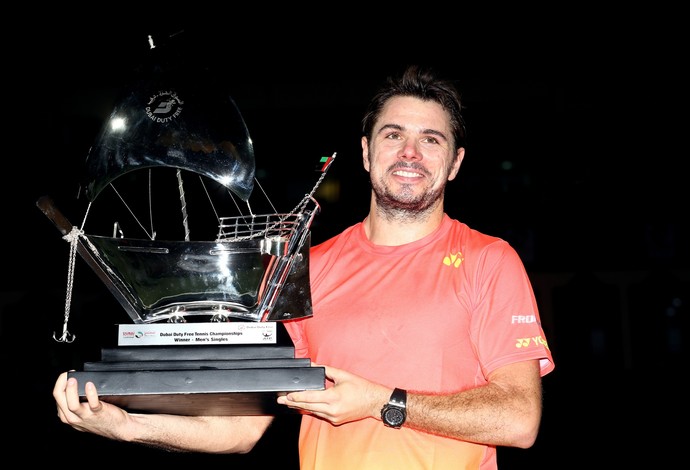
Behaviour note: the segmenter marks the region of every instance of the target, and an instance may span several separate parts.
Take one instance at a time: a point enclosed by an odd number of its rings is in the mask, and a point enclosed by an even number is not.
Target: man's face
[[[380,209],[416,213],[433,209],[442,201],[444,188],[447,182],[455,178],[464,154],[464,148],[456,153],[448,114],[437,102],[425,101],[411,97],[395,97],[388,101],[374,127],[371,142],[362,138],[364,168],[369,172],[376,203]]]

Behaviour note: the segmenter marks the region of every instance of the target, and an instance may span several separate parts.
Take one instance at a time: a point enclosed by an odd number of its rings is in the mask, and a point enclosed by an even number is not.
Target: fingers
[[[66,413],[70,410],[67,401],[67,380],[68,376],[67,372],[63,372],[65,373],[60,374],[55,384],[53,391],[53,396],[55,400],[57,406],[58,416],[63,423],[68,423]]]
[[[102,408],[102,404],[99,399],[97,391],[95,385],[91,382],[87,382],[85,385],[85,392],[88,404],[92,412],[99,412]]]
[[[312,413],[323,409],[329,405],[333,399],[332,392],[329,390],[320,390],[316,391],[307,391],[291,392],[278,398],[276,403],[288,406],[289,408],[312,412]]]
[[[77,412],[80,409],[81,401],[79,396],[78,383],[75,377],[69,377],[66,382],[66,384],[62,401],[66,404],[66,408],[65,412],[69,411],[73,413]]]
[[[62,373],[57,380],[53,390],[53,395],[58,408],[58,417],[64,422],[72,422],[77,418],[83,418],[87,406],[90,413],[96,413],[102,410],[103,406],[100,400],[95,385],[91,382],[87,382],[84,386],[86,401],[85,405],[79,394],[79,385],[77,379],[68,375],[68,373]]]
[[[62,372],[58,377],[54,386],[53,393],[54,398],[57,399],[64,394],[68,375],[67,372]]]

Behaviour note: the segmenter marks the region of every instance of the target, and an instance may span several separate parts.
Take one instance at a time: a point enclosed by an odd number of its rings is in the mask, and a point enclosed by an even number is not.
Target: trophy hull
[[[292,320],[312,315],[311,292],[309,273],[310,226],[316,210],[290,216],[294,220],[287,222],[278,213],[266,217],[278,217],[278,223],[269,218],[259,224],[261,237],[245,236],[233,239],[225,235],[215,241],[162,241],[107,237],[81,233],[76,239],[77,251],[118,301],[134,323],[202,321],[226,321],[230,318],[255,322]],[[36,203],[64,236],[70,236],[76,228],[57,208],[50,197],[43,197]]]
[[[294,255],[267,252],[265,238],[230,242],[222,241],[154,241],[104,237],[88,235],[89,244],[93,257],[108,275],[108,282],[116,286],[126,311],[135,323],[148,323],[181,318],[198,320],[234,318],[251,321],[280,320],[294,319],[312,315],[308,266],[309,256],[309,233],[306,241]],[[292,255],[291,264],[283,268],[288,271],[284,280],[276,269],[280,260]]]

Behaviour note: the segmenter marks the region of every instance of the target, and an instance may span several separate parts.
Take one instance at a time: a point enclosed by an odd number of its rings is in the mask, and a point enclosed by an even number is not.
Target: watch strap
[[[402,408],[406,408],[407,394],[406,390],[398,388],[395,388],[392,393],[389,400],[389,405],[397,406]]]

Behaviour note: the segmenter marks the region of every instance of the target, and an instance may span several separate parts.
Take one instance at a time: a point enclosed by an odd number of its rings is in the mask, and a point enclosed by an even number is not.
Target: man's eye
[[[440,142],[434,137],[425,137],[421,142],[433,144],[437,144]]]
[[[391,133],[386,136],[387,139],[395,140],[399,140],[401,138],[400,134],[396,132],[397,133]]]

